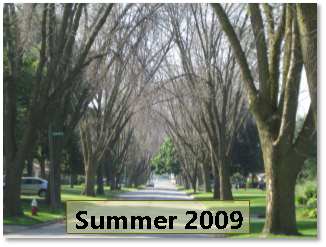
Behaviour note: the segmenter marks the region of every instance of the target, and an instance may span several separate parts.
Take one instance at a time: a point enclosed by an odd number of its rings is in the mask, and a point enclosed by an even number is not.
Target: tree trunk
[[[119,183],[121,187],[121,172],[118,172],[116,176],[117,180],[116,178],[116,185],[117,187]]]
[[[74,188],[74,175],[75,174],[71,173],[71,184],[70,182],[71,188]]]
[[[264,155],[265,153],[266,159],[264,156],[266,177],[266,219],[264,228],[262,232],[262,236],[265,236],[269,234],[298,235],[296,223],[295,206],[295,184],[297,176],[300,170],[297,167],[297,161],[292,161],[288,158],[281,159],[280,153],[274,148],[269,148],[269,150],[265,150]]]
[[[33,162],[34,158],[33,155],[30,154],[27,160],[27,177],[32,177],[33,175]]]
[[[137,188],[138,188],[139,183],[139,179],[140,178],[136,177],[134,183],[134,187]]]
[[[199,191],[200,183],[200,179],[199,174],[197,174],[196,181],[196,191]]]
[[[200,163],[200,168],[201,166],[202,173],[204,184],[204,191],[205,193],[212,192],[211,187],[210,179],[210,175],[209,166],[207,162],[203,162],[205,163]]]
[[[251,188],[254,188],[254,178],[255,174],[253,172],[252,175],[252,181]]]
[[[111,170],[110,183],[110,189],[111,191],[116,190],[116,171],[115,167]]]
[[[220,185],[219,174],[215,174],[217,175],[214,175],[214,188],[213,199],[218,200],[216,199],[220,199]]]
[[[213,199],[220,199],[220,184],[218,168],[215,157],[212,151],[211,158],[212,167],[214,178],[214,186]]]
[[[20,191],[21,193],[21,182],[17,183],[17,181],[21,181],[22,176],[22,172],[20,173],[15,170],[17,169],[11,169],[10,164],[7,158],[6,163],[6,175],[5,184],[4,195],[3,199],[4,205],[3,211],[4,215],[17,216],[24,216],[24,213],[21,206]]]
[[[53,160],[54,180],[55,201],[55,207],[61,207],[61,169],[62,153],[64,148],[63,141],[63,137],[59,136],[55,136],[52,140],[53,144]],[[51,182],[49,178],[48,183],[46,197],[45,196],[44,204],[50,206],[51,204]]]
[[[33,138],[34,128],[32,123],[27,126],[27,127],[25,132],[23,136],[19,148],[15,154],[13,149],[12,151],[10,146],[6,145],[6,170],[5,187],[3,199],[3,211],[4,215],[16,216],[20,216],[24,215],[21,205],[20,193],[21,191],[21,183],[16,181],[21,181],[22,176],[25,163],[25,159],[27,158],[29,152],[36,143],[36,139]],[[3,137],[9,138],[5,132]]]
[[[127,178],[127,183],[126,187],[128,188],[132,188],[132,184],[133,176],[132,175],[128,175]]]
[[[189,184],[188,189],[189,187],[192,191],[193,190],[195,186],[193,180],[194,182],[193,178],[190,173],[188,169],[185,169],[186,178],[188,182],[188,186]]]
[[[230,180],[229,167],[230,167],[225,159],[221,159],[220,162],[219,170],[220,188],[220,199],[223,200],[233,200],[233,196],[232,194]]]
[[[42,179],[46,179],[45,170],[45,158],[46,157],[42,156],[39,161],[40,164],[41,176]]]
[[[103,184],[103,164],[100,164],[97,170],[97,190],[96,194],[99,195],[105,195]]]
[[[83,195],[88,196],[95,197],[95,173],[96,173],[93,168],[93,164],[84,164],[86,165],[85,174],[85,185],[84,190],[82,194]]]

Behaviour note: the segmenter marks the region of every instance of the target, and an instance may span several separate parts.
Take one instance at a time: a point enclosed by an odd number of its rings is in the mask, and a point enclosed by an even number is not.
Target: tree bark
[[[89,164],[86,166],[85,173],[85,185],[84,190],[82,194],[83,195],[88,196],[95,197],[95,172],[93,168],[89,168],[94,164]]]
[[[121,187],[121,172],[118,172],[116,176],[117,180],[116,178],[116,187],[120,184]]]
[[[30,156],[27,160],[27,177],[31,177],[33,176],[32,172],[33,174],[33,158],[31,154]]]
[[[297,16],[300,33],[300,37],[303,57],[304,64],[306,72],[307,79],[313,112],[315,125],[317,132],[317,3],[297,3]]]
[[[111,191],[116,190],[116,171],[115,167],[112,167],[110,179],[110,189]]]
[[[64,147],[63,141],[63,137],[61,136],[54,136],[52,140],[53,152],[53,160],[54,180],[55,200],[55,207],[61,207],[61,168],[62,154]],[[49,178],[48,183],[46,197],[45,196],[44,204],[50,206],[51,204],[51,182]]]
[[[213,199],[220,199],[220,182],[218,169],[214,155],[211,155],[212,168],[214,176],[214,186]]]
[[[6,145],[6,171],[5,186],[3,200],[4,201],[3,210],[4,215],[17,216],[23,216],[24,214],[21,205],[20,193],[21,191],[21,183],[17,183],[17,181],[21,181],[22,176],[26,158],[28,154],[31,149],[30,145],[34,146],[37,140],[33,136],[33,124],[27,126],[26,130],[22,138],[22,141],[19,148],[14,156],[8,154],[11,154],[13,150],[7,150],[11,147]],[[5,138],[7,133],[4,133]]]
[[[71,188],[74,188],[74,175],[72,171],[70,177],[71,175],[71,181],[70,182]]]
[[[45,158],[46,157],[42,156],[39,161],[40,164],[41,176],[42,179],[46,179],[45,170]]]
[[[210,179],[210,175],[209,166],[207,162],[202,162],[204,163],[200,163],[200,168],[201,166],[202,173],[204,184],[204,191],[205,193],[212,192],[211,187]]]
[[[223,200],[233,200],[233,197],[231,189],[230,178],[230,174],[229,169],[230,165],[228,165],[226,160],[221,159],[219,162],[220,162],[219,169],[220,190],[220,199]]]
[[[105,195],[103,183],[103,164],[99,165],[99,166],[97,170],[97,190],[96,194],[99,195]]]
[[[278,147],[270,147],[264,149],[264,156],[266,156],[265,162],[266,182],[266,222],[261,236],[265,236],[269,234],[282,235],[298,235],[296,223],[295,206],[295,200],[294,195],[296,178],[305,159],[297,160],[291,160],[290,157],[286,157],[282,158],[281,152],[278,151]]]

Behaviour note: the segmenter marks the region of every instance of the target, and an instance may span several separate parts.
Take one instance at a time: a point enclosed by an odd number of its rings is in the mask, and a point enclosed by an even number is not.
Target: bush
[[[84,186],[86,184],[82,183],[81,182],[80,186]]]
[[[253,187],[251,185],[252,181],[248,181],[247,184],[247,188],[257,188],[257,187],[259,183],[258,181],[254,180]]]
[[[309,199],[303,196],[298,195],[297,197],[296,195],[296,205],[306,205],[308,200]]]
[[[301,215],[301,216],[306,217],[313,218],[317,218],[317,209],[311,209],[313,210],[307,209],[303,211]]]
[[[309,198],[315,198],[313,197],[317,198],[317,188],[307,188],[305,192],[306,197]]]
[[[317,198],[310,198],[307,203],[307,208],[310,209],[316,209],[317,207]]]
[[[317,218],[317,209],[312,209],[314,210],[310,210],[309,215],[310,218]]]
[[[295,187],[295,193],[296,195],[300,195],[305,196],[305,192],[307,189],[308,188],[317,188],[317,180],[301,180],[303,181],[298,181]]]

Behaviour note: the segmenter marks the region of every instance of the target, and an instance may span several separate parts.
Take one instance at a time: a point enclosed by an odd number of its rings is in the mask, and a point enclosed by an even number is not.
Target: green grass
[[[51,212],[51,206],[44,206],[44,199],[34,195],[21,195],[21,202],[23,211],[25,216],[21,217],[5,216],[3,218],[3,225],[13,225],[30,226],[58,219],[66,215],[66,200],[104,200],[112,198],[119,194],[127,192],[137,190],[134,188],[123,188],[119,191],[110,191],[110,186],[104,186],[105,195],[98,195],[95,197],[90,197],[82,196],[81,194],[83,191],[84,186],[74,186],[74,188],[70,188],[70,185],[61,185],[61,207],[56,207],[54,215]],[[31,216],[31,201],[36,198],[38,205],[40,209],[37,216]],[[137,188],[140,189],[146,186],[142,185]]]
[[[250,215],[259,215],[264,216],[266,211],[266,193],[258,189],[245,189],[232,190],[234,200],[250,200]],[[267,238],[295,238],[299,237],[304,238],[317,238],[317,219],[306,219],[300,218],[301,214],[305,209],[305,207],[298,206],[296,207],[297,227],[299,232],[303,236],[289,236],[275,235],[267,236]],[[236,235],[230,234],[229,237],[232,238],[259,238],[261,233],[264,226],[265,220],[259,220],[257,221],[251,221],[250,226],[250,234],[246,234]],[[205,193],[202,191],[196,191],[195,195],[192,190],[186,190],[181,186],[175,185],[178,189],[183,191],[199,200],[212,200],[213,193]],[[202,201],[201,203],[210,210],[214,210],[216,203],[208,201]]]
[[[317,219],[305,219],[297,218],[297,227],[300,234],[303,234],[300,236],[294,236],[274,235],[269,235],[265,237],[268,238],[317,238]],[[260,220],[258,221],[251,221],[250,224],[250,234],[238,234],[230,235],[227,237],[232,238],[260,238],[261,233],[263,229],[265,222],[265,220]]]

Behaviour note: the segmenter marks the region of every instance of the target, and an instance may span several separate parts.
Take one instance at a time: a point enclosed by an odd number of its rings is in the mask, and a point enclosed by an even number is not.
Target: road
[[[224,235],[206,234],[143,234],[139,235],[129,234],[120,235],[106,234],[66,234],[66,223],[64,222],[38,228],[24,230],[16,233],[8,234],[3,235],[6,238],[219,238],[224,237]],[[193,200],[183,192],[177,190],[172,184],[166,183],[160,183],[156,182],[154,188],[148,188],[135,191],[120,195],[117,199],[120,200]],[[195,202],[189,204],[189,210],[192,210],[192,208],[199,207],[197,202],[193,201]]]

